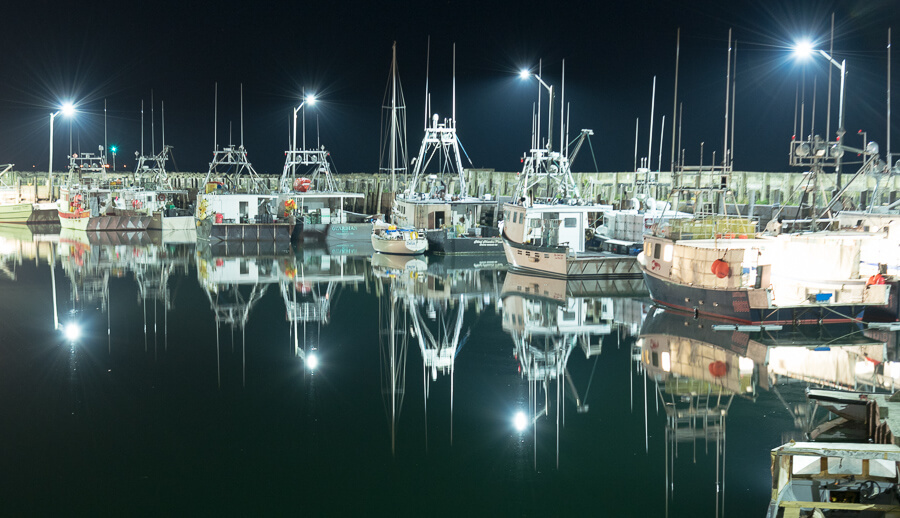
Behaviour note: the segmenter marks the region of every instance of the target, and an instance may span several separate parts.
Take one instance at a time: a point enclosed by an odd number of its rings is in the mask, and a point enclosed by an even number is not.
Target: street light
[[[554,97],[554,91],[553,87],[544,82],[538,74],[533,74],[527,69],[522,69],[519,73],[519,77],[524,80],[527,80],[528,78],[533,76],[549,93],[549,103],[548,126],[547,152],[549,153],[552,147],[553,114],[552,112]]]
[[[296,151],[296,133],[297,118],[298,112],[302,109],[307,105],[311,106],[315,104],[316,98],[314,94],[310,94],[305,96],[304,100],[293,111],[293,136],[292,151]],[[305,118],[304,116],[303,135],[303,147],[305,150]],[[304,113],[305,116],[305,110]]]
[[[117,146],[114,145],[110,147],[110,150],[113,156],[113,171],[117,170],[116,169],[116,160]]]
[[[846,73],[846,60],[842,60],[840,63],[825,51],[820,49],[815,49],[811,42],[805,40],[796,43],[794,47],[794,54],[799,58],[804,59],[817,53],[827,60],[840,71],[839,118],[839,127],[837,133],[837,139],[840,144],[845,133],[844,124],[845,81]],[[840,188],[841,184],[841,168],[838,156],[837,177],[837,187]]]
[[[842,137],[844,133],[844,124],[843,109],[845,97],[845,92],[846,60],[842,60],[839,64],[833,57],[823,50],[814,48],[811,42],[807,41],[800,41],[794,45],[794,54],[801,59],[806,59],[817,53],[827,60],[840,71],[841,75],[839,109],[839,137]]]
[[[54,120],[56,116],[61,114],[66,117],[72,117],[76,111],[72,102],[66,102],[61,105],[60,109],[50,114],[50,142],[49,165],[49,174],[52,175],[53,149]]]

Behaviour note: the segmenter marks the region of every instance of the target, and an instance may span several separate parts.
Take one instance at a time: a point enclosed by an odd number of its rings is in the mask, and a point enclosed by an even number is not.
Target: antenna
[[[142,98],[141,103],[141,154],[143,157],[144,153],[144,101]]]
[[[676,35],[676,53],[674,94],[673,105],[673,114],[672,118],[674,123],[677,113],[678,85],[679,57],[680,59],[680,27],[678,27]],[[676,148],[675,141],[675,134],[673,133],[671,152],[671,169],[674,174],[675,167],[675,152]]]
[[[155,120],[154,113],[155,106],[153,89],[151,89],[151,154],[155,154],[155,128],[154,124]]]
[[[107,130],[107,101],[108,100],[104,99],[104,147],[103,158],[104,164],[106,161],[106,151],[108,147]]]
[[[537,87],[538,93],[537,116],[537,139],[536,137],[537,147],[541,147],[542,145],[540,134],[541,130],[541,109],[542,87],[539,81]],[[542,59],[539,59],[538,74],[539,77],[542,76]]]
[[[430,34],[427,38],[426,51],[426,71],[425,94],[425,110],[424,129],[427,130],[430,117],[430,107],[429,84],[430,58]]]
[[[797,134],[797,119],[799,103],[799,82],[798,82],[795,89],[795,104],[794,119],[793,134],[796,138]],[[802,135],[799,135],[800,139],[802,140]]]
[[[243,120],[243,85],[241,82],[240,89],[240,125],[241,145],[242,149],[244,147],[244,143]],[[305,142],[304,145],[305,148]]]
[[[455,117],[456,110],[456,80],[455,76],[456,64],[456,45],[454,42],[453,47],[453,69],[452,92],[452,115],[454,126],[455,128],[456,116]]]
[[[731,135],[731,139],[729,147],[730,151],[729,161],[729,165],[733,165],[734,159],[734,137],[735,115],[736,85],[736,73],[737,41],[735,39],[733,56],[732,87],[731,118],[731,127],[730,131]]]
[[[161,101],[161,109],[162,137],[162,151],[165,151],[165,132],[164,111],[164,101]]]
[[[560,123],[560,152],[565,153],[566,149],[565,148],[566,141],[564,139],[565,134],[564,130],[564,126],[565,118],[564,120],[565,112],[564,108],[565,106],[565,58],[562,61],[561,96]]]
[[[635,133],[635,138],[634,161],[634,171],[637,172],[637,166],[638,144],[638,138],[639,122],[639,118],[636,118]]]
[[[217,139],[217,82],[215,83],[214,108],[214,152],[218,152]]]
[[[723,157],[723,166],[728,164],[729,125],[730,92],[731,80],[730,78],[731,70],[732,38],[732,29],[729,27],[728,40],[727,67],[726,70],[726,94],[724,134],[724,140],[723,144],[724,148]]]
[[[656,77],[654,74],[653,81],[651,103],[650,126],[650,131],[648,143],[648,149],[647,164],[648,170],[651,166],[650,162],[652,154],[653,123],[655,108],[655,97],[656,81]]]
[[[891,101],[890,87],[891,81],[891,28],[888,28],[887,60],[887,113],[886,117],[887,121],[886,152],[888,167],[891,167],[891,141],[890,137],[891,121],[891,109],[890,111]]]
[[[665,115],[663,115],[662,120],[660,134],[660,143],[659,147],[658,166],[657,171],[660,172],[661,170],[662,151],[664,138],[665,122]]]
[[[833,66],[828,67],[829,72],[828,81],[828,99],[826,117],[826,141],[831,138],[830,128],[831,108],[832,101],[831,100]],[[829,51],[829,55],[833,57],[834,27],[834,13],[832,13],[831,22],[830,42]],[[802,125],[801,127],[801,133],[802,131]]]
[[[682,132],[683,112],[683,101],[679,105],[679,109],[678,122],[679,126],[678,133],[678,149],[680,149],[682,168],[684,164],[684,153],[681,149]]]

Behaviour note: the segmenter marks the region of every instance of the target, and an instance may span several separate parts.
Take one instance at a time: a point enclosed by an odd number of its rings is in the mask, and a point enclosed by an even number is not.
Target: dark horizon
[[[332,153],[338,173],[378,171],[381,106],[389,71],[392,42],[397,41],[399,68],[408,110],[408,142],[411,156],[418,150],[425,118],[426,41],[431,36],[429,82],[433,110],[443,118],[451,116],[452,48],[456,42],[456,99],[459,136],[474,166],[515,172],[530,142],[531,110],[538,88],[534,80],[523,82],[516,74],[520,67],[543,63],[543,80],[561,88],[561,62],[565,59],[565,99],[571,110],[570,139],[582,128],[594,129],[591,145],[600,171],[633,170],[635,119],[640,118],[638,156],[647,156],[652,80],[658,77],[651,162],[657,167],[661,118],[666,117],[661,170],[670,167],[676,31],[681,28],[678,98],[684,105],[682,144],[689,165],[700,162],[700,142],[705,142],[703,162],[721,161],[724,133],[726,70],[729,26],[737,43],[734,165],[739,170],[786,171],[798,84],[806,85],[806,128],[811,123],[814,85],[816,93],[816,133],[824,134],[829,63],[819,57],[803,65],[795,62],[788,47],[795,37],[814,37],[827,44],[831,14],[835,13],[834,57],[847,60],[846,128],[849,145],[861,146],[860,128],[886,152],[886,31],[897,18],[888,5],[871,6],[862,0],[849,3],[785,2],[773,4],[658,1],[639,6],[568,3],[549,12],[541,2],[518,3],[516,7],[453,0],[437,4],[252,5],[233,2],[213,4],[165,3],[152,11],[106,2],[92,3],[77,13],[79,24],[68,21],[74,13],[55,9],[51,1],[17,5],[11,15],[16,22],[2,37],[7,50],[0,64],[6,78],[0,88],[0,163],[16,163],[16,170],[47,170],[49,115],[58,101],[75,100],[80,112],[72,122],[74,151],[95,151],[103,142],[103,102],[107,101],[109,145],[118,145],[117,166],[134,167],[134,151],[140,149],[140,102],[145,103],[145,152],[150,153],[150,94],[155,98],[155,149],[161,148],[161,101],[165,103],[165,141],[174,147],[174,171],[206,171],[213,150],[214,86],[218,82],[218,145],[227,144],[230,124],[233,144],[240,143],[240,87],[244,87],[244,142],[257,172],[280,174],[288,144],[291,114],[304,88],[317,94],[319,102],[307,111],[307,143],[315,141],[317,116],[322,144]],[[56,118],[53,169],[63,170],[68,147],[68,121]],[[574,165],[576,171],[595,170],[588,147]],[[831,129],[836,130],[839,74],[835,72]],[[894,122],[891,137],[896,143],[898,127]]]

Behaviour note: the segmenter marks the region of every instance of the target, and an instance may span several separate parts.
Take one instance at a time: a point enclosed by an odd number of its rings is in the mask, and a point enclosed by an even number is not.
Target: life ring
[[[166,195],[162,193],[161,193],[157,196],[157,200],[160,202],[164,202],[166,199]]]

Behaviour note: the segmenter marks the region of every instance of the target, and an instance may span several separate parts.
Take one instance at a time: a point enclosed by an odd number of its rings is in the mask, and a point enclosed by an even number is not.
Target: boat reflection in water
[[[321,326],[329,323],[331,305],[341,284],[364,282],[367,267],[364,256],[332,256],[322,249],[306,248],[296,253],[289,243],[277,243],[264,245],[255,242],[210,244],[200,241],[197,250],[197,271],[198,279],[206,294],[216,318],[217,378],[221,386],[220,339],[220,327],[229,326],[233,341],[235,329],[241,333],[242,383],[246,384],[246,326],[254,307],[265,295],[271,286],[277,286],[285,306],[285,318],[290,328],[290,346],[294,355],[300,357],[309,372],[315,371],[319,361],[318,352]]]
[[[616,331],[617,339],[629,336],[639,328],[645,305],[636,297],[645,297],[647,293],[640,279],[594,280],[569,280],[532,276],[508,272],[503,287],[503,328],[513,339],[515,356],[519,363],[519,370],[528,387],[527,408],[520,409],[515,418],[514,425],[522,434],[531,426],[534,443],[534,466],[537,470],[537,426],[540,418],[556,412],[556,467],[559,468],[559,425],[565,423],[565,408],[563,404],[567,390],[571,392],[578,413],[586,413],[589,409],[587,399],[604,338]],[[595,357],[594,368],[582,395],[567,368],[570,356],[576,347],[580,347],[586,358]]]
[[[767,330],[756,327],[740,328],[731,323],[653,307],[645,322],[637,346],[644,373],[657,385],[657,404],[662,404],[666,415],[666,505],[672,500],[675,483],[675,465],[683,447],[688,446],[692,461],[696,463],[699,443],[707,454],[715,444],[716,477],[715,482],[717,515],[724,514],[724,491],[726,419],[735,396],[755,401],[761,390],[772,391],[791,416],[797,432],[791,435],[801,440],[819,424],[814,410],[807,403],[790,405],[779,392],[792,387],[821,386],[848,389],[891,389],[900,379],[891,378],[891,373],[900,371],[896,363],[887,361],[887,345],[880,333],[866,330],[855,324],[776,326]]]
[[[288,257],[283,257],[279,259],[280,275],[280,292],[286,308],[286,319],[289,323],[292,348],[295,356],[300,357],[306,367],[305,372],[312,374],[318,366],[319,362],[318,350],[321,343],[321,327],[330,323],[331,307],[345,287],[365,283],[367,277],[368,267],[365,255],[331,255],[327,249],[307,246]],[[363,253],[372,253],[364,247]]]
[[[54,327],[63,330],[70,335],[87,320],[85,312],[93,308],[106,315],[108,351],[112,348],[112,325],[118,317],[113,314],[116,303],[110,300],[109,279],[133,276],[138,288],[138,302],[142,309],[143,319],[144,350],[148,352],[150,328],[147,318],[152,319],[153,351],[157,351],[160,322],[162,316],[162,342],[165,348],[168,344],[168,315],[174,304],[169,286],[171,276],[178,278],[187,275],[193,249],[193,245],[160,244],[160,233],[148,232],[106,231],[102,232],[63,229],[57,237],[56,247],[51,253],[51,275],[54,304]],[[69,282],[69,300],[63,309],[66,313],[61,317],[58,301],[55,263],[58,259]],[[148,315],[148,304],[152,300],[152,314]],[[158,313],[161,304],[162,315]]]
[[[471,262],[485,259],[421,257],[375,254],[371,257],[373,273],[381,282],[375,284],[379,307],[379,341],[382,375],[382,391],[389,415],[392,453],[396,453],[398,424],[406,391],[406,368],[410,339],[418,347],[422,363],[422,382],[424,409],[426,449],[428,444],[428,403],[433,383],[438,383],[441,375],[449,377],[449,440],[453,442],[453,402],[456,358],[470,336],[472,325],[486,308],[496,305],[499,299],[505,265],[500,260],[483,263],[481,269],[472,268]]]

